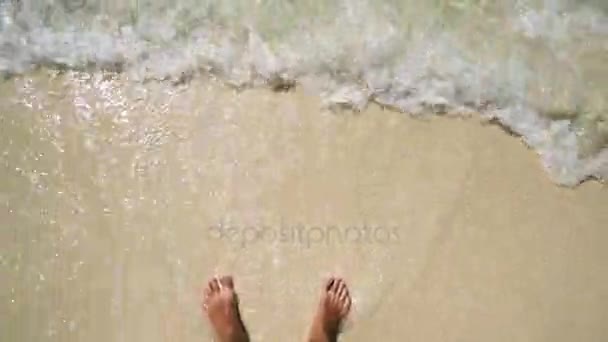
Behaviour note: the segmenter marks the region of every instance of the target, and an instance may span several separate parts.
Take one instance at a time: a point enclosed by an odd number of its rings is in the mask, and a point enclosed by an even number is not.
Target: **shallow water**
[[[4,236],[3,270],[9,285],[5,289],[12,320],[6,322],[10,340],[120,340],[199,339],[208,333],[201,323],[196,287],[214,272],[235,273],[247,304],[244,309],[258,341],[276,336],[271,323],[281,318],[288,309],[296,310],[303,316],[286,322],[280,331],[285,337],[304,332],[320,282],[329,273],[345,274],[358,283],[354,293],[360,317],[371,316],[382,301],[380,295],[396,285],[407,286],[424,251],[425,242],[437,231],[431,223],[445,215],[435,202],[450,203],[457,195],[462,172],[446,176],[428,160],[416,163],[416,168],[404,169],[401,161],[409,152],[402,150],[397,137],[404,132],[396,116],[360,122],[317,110],[320,104],[305,98],[290,102],[273,93],[251,91],[241,95],[210,82],[177,87],[154,83],[134,86],[115,74],[68,73],[61,76],[16,77],[14,86],[4,85],[3,91],[22,100],[2,103],[2,180]],[[404,198],[421,189],[400,186],[404,180],[423,176],[436,181],[433,189],[404,211]],[[456,163],[467,149],[458,143],[446,159]],[[395,275],[388,275],[386,270],[412,264]],[[414,210],[428,213],[423,217],[409,215]],[[452,143],[448,139],[428,152]],[[408,251],[404,258],[394,258],[401,251]],[[374,130],[382,129],[386,133],[379,137]]]
[[[7,100],[1,102],[0,171],[2,305],[7,314],[0,329],[8,341],[130,341],[196,341],[210,337],[210,330],[201,317],[197,288],[212,274],[235,274],[245,316],[254,340],[297,340],[304,335],[322,279],[329,274],[345,275],[351,285],[356,308],[347,332],[356,341],[385,336],[394,341],[405,333],[414,338],[432,335],[439,341],[454,336],[472,337],[462,317],[508,329],[512,334],[543,334],[543,325],[528,327],[525,322],[551,316],[554,307],[566,305],[590,320],[580,329],[564,331],[575,337],[597,337],[603,325],[592,317],[601,317],[603,282],[597,269],[605,259],[606,191],[595,183],[574,192],[551,185],[518,141],[498,130],[455,119],[408,121],[398,113],[376,109],[359,114],[324,111],[313,93],[275,93],[263,90],[234,91],[208,79],[177,86],[160,82],[133,83],[120,74],[45,71],[4,82],[1,91]],[[442,311],[443,330],[429,324],[438,316],[424,302]],[[561,296],[562,291],[586,292],[586,297]],[[492,306],[496,315],[487,315],[475,308]],[[473,335],[485,340],[484,330],[473,329]],[[536,305],[542,288],[542,305]]]

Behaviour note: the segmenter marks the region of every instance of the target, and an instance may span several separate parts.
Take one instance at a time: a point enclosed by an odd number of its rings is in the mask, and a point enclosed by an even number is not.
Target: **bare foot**
[[[320,302],[311,327],[309,338],[309,342],[333,342],[337,340],[343,321],[349,313],[352,301],[346,284],[342,279],[332,277],[327,282],[322,292]]]
[[[235,292],[233,279],[229,276],[225,276],[218,279],[215,277],[210,280],[203,292],[203,309],[206,313],[213,328],[218,341],[223,342],[249,342],[249,337],[245,327],[241,319],[238,303],[238,298]]]

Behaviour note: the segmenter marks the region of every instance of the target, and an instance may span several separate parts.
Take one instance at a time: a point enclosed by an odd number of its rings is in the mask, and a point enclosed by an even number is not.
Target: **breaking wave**
[[[164,82],[183,83],[202,75],[215,77],[235,87],[269,86],[274,89],[286,89],[298,84],[316,90],[328,107],[361,110],[372,102],[414,115],[469,115],[478,113],[522,137],[525,143],[536,150],[551,178],[559,184],[573,186],[589,178],[608,180],[608,1],[529,0],[439,0],[435,1],[389,0],[290,1],[284,0],[161,1],[71,0],[22,1],[0,0],[0,75],[6,78],[40,67],[76,70],[105,70],[124,73],[134,82],[157,80]]]

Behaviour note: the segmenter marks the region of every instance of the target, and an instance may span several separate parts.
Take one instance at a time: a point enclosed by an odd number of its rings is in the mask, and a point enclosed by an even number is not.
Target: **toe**
[[[209,281],[209,285],[208,285],[210,290],[210,294],[215,293],[213,292],[218,292],[220,288],[220,285],[218,279],[215,277]]]
[[[352,303],[352,301],[350,297],[349,296],[342,302],[341,315],[342,317],[346,317],[348,314],[350,310]]]
[[[203,299],[206,300],[210,297],[211,293],[211,289],[208,284],[208,286],[203,289],[202,294]]]
[[[340,278],[337,278],[332,285],[330,291],[337,294],[342,286],[343,282],[344,281]]]
[[[339,297],[342,297],[347,290],[347,288],[344,282],[342,282],[337,290],[337,293]]]
[[[325,285],[325,289],[326,291],[330,291],[336,280],[335,277],[331,277],[326,281]]]
[[[337,294],[338,299],[341,313],[342,317],[346,315],[350,309],[351,303],[351,299],[349,293],[348,288],[345,282],[343,280]]]

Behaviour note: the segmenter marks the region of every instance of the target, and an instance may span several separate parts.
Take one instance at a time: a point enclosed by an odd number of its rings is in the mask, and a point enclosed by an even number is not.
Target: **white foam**
[[[372,101],[415,115],[480,113],[497,120],[524,138],[525,142],[537,151],[552,179],[561,184],[574,185],[589,177],[606,178],[608,163],[606,147],[593,157],[580,158],[575,130],[571,120],[551,121],[540,113],[555,110],[582,114],[598,107],[588,99],[608,97],[608,87],[589,86],[603,82],[608,73],[596,75],[600,81],[591,82],[586,75],[597,68],[576,56],[602,55],[608,42],[608,20],[605,14],[584,4],[573,6],[565,1],[553,1],[539,7],[532,1],[519,0],[513,8],[506,0],[482,7],[475,2],[459,7],[446,7],[445,3],[404,1],[399,6],[390,1],[343,0],[334,2],[316,0],[303,3],[242,1],[204,2],[184,0],[167,7],[160,1],[151,2],[136,12],[124,5],[102,11],[99,3],[89,3],[80,9],[73,6],[63,11],[58,3],[50,8],[24,1],[20,12],[8,1],[0,2],[0,74],[23,73],[39,65],[73,69],[102,68],[125,71],[135,82],[152,79],[183,82],[202,73],[210,73],[238,87],[285,81],[307,82],[317,89],[328,107],[345,106],[359,111]],[[605,115],[605,108],[599,107],[600,115]]]

